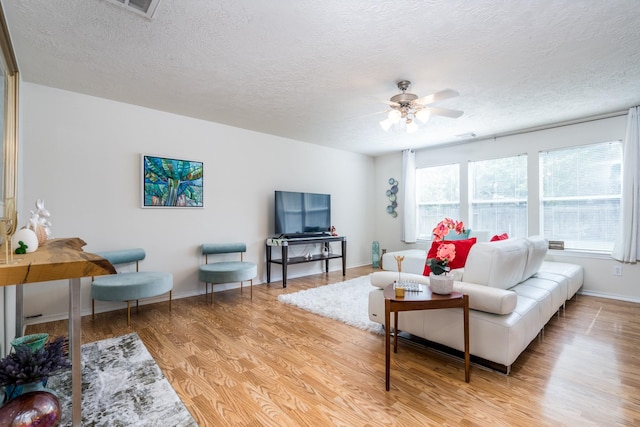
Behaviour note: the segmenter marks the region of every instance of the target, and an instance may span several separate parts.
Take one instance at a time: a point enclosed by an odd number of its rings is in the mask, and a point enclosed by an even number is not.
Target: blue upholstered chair
[[[251,295],[252,296],[253,278],[257,277],[257,265],[252,262],[243,261],[243,255],[246,250],[246,243],[215,243],[213,244],[203,244],[201,249],[204,256],[205,254],[205,264],[200,266],[199,271],[199,280],[205,283],[205,296],[208,297],[208,287],[211,283],[211,304],[213,304],[213,285],[227,283],[240,282],[242,291],[244,281],[250,281]],[[212,255],[229,254],[227,253],[240,253],[240,261],[221,261],[209,263],[209,257]]]
[[[110,275],[94,277],[91,285],[92,307],[92,318],[95,319],[95,300],[106,301],[127,301],[127,325],[131,326],[130,307],[131,301],[136,300],[136,310],[140,299],[147,298],[169,293],[169,309],[171,312],[173,280],[172,274],[163,272],[139,272],[139,261],[143,260],[146,256],[144,249],[132,249],[101,252],[96,254],[106,259],[114,265],[136,263],[136,272],[126,272]]]

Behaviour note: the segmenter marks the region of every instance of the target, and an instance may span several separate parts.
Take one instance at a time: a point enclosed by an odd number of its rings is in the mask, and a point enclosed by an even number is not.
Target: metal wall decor
[[[397,217],[397,213],[395,209],[397,208],[397,199],[398,185],[398,181],[393,178],[389,178],[388,183],[391,187],[386,192],[387,197],[389,198],[390,204],[386,207],[387,212],[394,218]]]

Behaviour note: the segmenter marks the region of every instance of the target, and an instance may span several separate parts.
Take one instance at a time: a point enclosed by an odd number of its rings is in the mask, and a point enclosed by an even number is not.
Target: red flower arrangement
[[[466,231],[464,225],[463,221],[456,221],[450,218],[446,218],[436,225],[436,226],[433,230],[434,240],[435,242],[442,241],[449,232],[451,230],[455,230],[456,234],[461,234]]]
[[[431,258],[426,261],[432,272],[436,275],[445,274],[450,271],[450,267],[447,266],[455,257],[456,250],[454,244],[447,244],[443,243],[438,248],[436,258]],[[462,234],[466,232],[463,221],[456,221],[449,218],[444,218],[433,230],[434,242],[438,242],[443,241],[447,234],[453,229],[457,234]]]

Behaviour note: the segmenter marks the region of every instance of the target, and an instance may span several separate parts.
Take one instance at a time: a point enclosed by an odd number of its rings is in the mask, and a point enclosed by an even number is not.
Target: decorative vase
[[[434,273],[430,273],[429,280],[430,278],[430,286],[432,293],[444,295],[450,294],[453,290],[453,277],[445,275],[435,275]]]
[[[372,264],[373,268],[379,268],[380,266],[380,249],[379,242],[375,240],[372,244]]]
[[[39,333],[41,334],[24,335],[26,336],[18,337],[11,341],[11,346],[15,349],[19,345],[26,345],[31,351],[35,351],[44,347],[49,335],[45,333]]]
[[[405,257],[405,256],[394,255],[394,259],[395,258],[397,262],[398,278],[398,283],[401,283],[402,279],[401,278],[402,267],[402,263]]]
[[[0,410],[0,425],[5,426],[28,426],[51,427],[59,425],[62,414],[61,406],[57,397],[51,393],[41,391],[22,395],[5,404]]]
[[[26,393],[37,391],[45,391],[55,395],[54,390],[47,389],[44,384],[45,380],[34,382],[19,385],[11,385],[5,386],[5,395],[4,402],[8,402]]]

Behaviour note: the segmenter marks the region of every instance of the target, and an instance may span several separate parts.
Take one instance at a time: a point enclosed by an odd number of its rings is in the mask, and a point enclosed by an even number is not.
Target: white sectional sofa
[[[574,296],[583,283],[583,269],[579,265],[543,261],[549,244],[540,235],[527,238],[515,238],[493,242],[480,242],[472,246],[464,267],[452,272],[455,278],[454,291],[468,294],[470,303],[470,354],[489,362],[495,368],[509,374],[511,365],[559,309]],[[400,330],[456,350],[463,351],[463,315],[461,309],[446,309],[406,312],[400,312],[398,321]],[[429,278],[422,275],[427,251],[409,250],[384,254],[383,267],[389,271],[374,272],[371,276],[371,282],[374,287],[369,295],[369,318],[375,322],[384,324],[384,305],[383,288],[398,278],[397,267],[394,255],[404,255],[402,279],[428,284]]]

